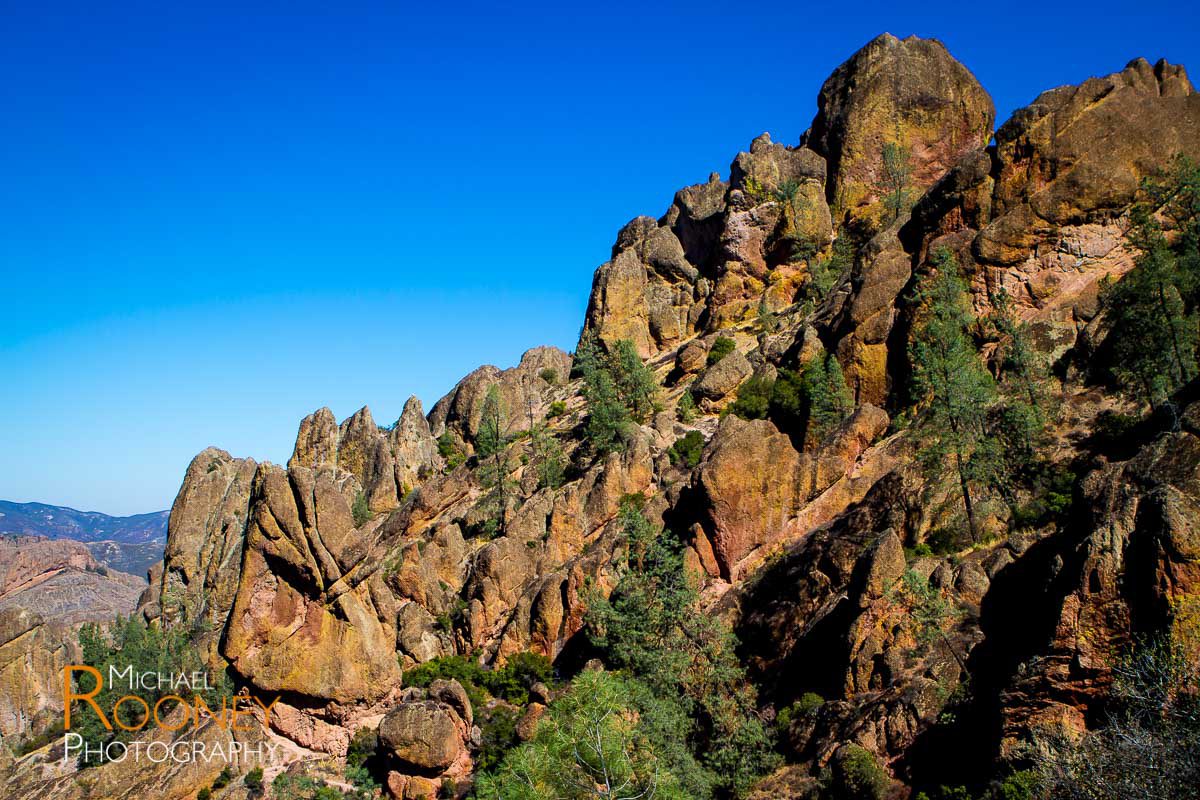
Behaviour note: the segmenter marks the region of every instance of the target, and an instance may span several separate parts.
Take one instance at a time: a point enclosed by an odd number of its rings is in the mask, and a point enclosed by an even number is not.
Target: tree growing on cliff
[[[975,484],[988,478],[989,467],[995,463],[994,442],[986,426],[988,410],[998,398],[995,383],[980,358],[969,331],[975,320],[969,309],[966,290],[958,272],[956,261],[948,250],[940,249],[933,255],[933,271],[920,278],[915,297],[918,309],[909,347],[912,376],[913,399],[919,414],[915,431],[918,442],[918,459],[929,481],[937,480],[950,468],[956,476],[972,541],[979,541],[979,525],[972,491]]]
[[[993,309],[987,320],[998,336],[997,358],[999,375],[998,391],[1002,400],[1000,412],[994,426],[1003,441],[1003,448],[1010,475],[1019,472],[1035,460],[1045,437],[1045,429],[1050,418],[1051,405],[1047,390],[1048,372],[1044,359],[1033,347],[1028,325],[1017,320],[1010,295],[1002,288],[992,296]]]
[[[772,419],[779,428],[808,443],[818,443],[843,421],[853,409],[853,399],[846,384],[841,366],[832,354],[820,354],[805,362],[799,370],[781,369],[774,379],[766,376],[751,376],[739,387],[736,401],[729,406],[731,412],[745,419]]]
[[[802,369],[803,384],[807,400],[807,421],[806,440],[820,441],[842,422],[853,409],[854,403],[839,362],[830,352],[815,356],[805,363]]]
[[[489,524],[498,536],[505,533],[507,505],[512,489],[512,482],[509,476],[512,470],[508,449],[509,441],[505,434],[506,414],[497,384],[489,386],[484,400],[476,442],[476,450],[480,465],[479,478],[485,490],[485,499],[490,517]]]
[[[754,691],[736,654],[736,638],[725,624],[701,611],[698,590],[672,537],[647,520],[636,504],[625,503],[619,518],[630,552],[625,574],[610,598],[591,597],[585,624],[590,641],[603,653],[606,663],[633,676],[655,697],[659,714],[686,721],[686,729],[675,734],[682,736],[703,768],[686,760],[675,763],[674,772],[694,796],[704,796],[701,786],[710,785],[722,792],[737,794],[775,764],[768,732],[756,713]]]
[[[655,403],[659,385],[656,377],[639,356],[633,343],[628,340],[619,340],[614,344],[609,360],[609,367],[621,401],[628,410],[632,419],[639,423],[645,422],[655,410]]]
[[[585,434],[593,450],[602,455],[623,449],[634,424],[646,421],[654,410],[659,386],[656,376],[643,362],[632,342],[619,339],[607,353],[594,335],[584,335],[577,349],[573,364],[573,373],[584,379],[583,394],[588,406],[588,417],[585,427]]]
[[[877,184],[877,190],[881,193],[885,212],[885,223],[889,224],[895,221],[908,207],[912,171],[910,150],[896,142],[886,142],[881,149],[881,170]]]
[[[561,443],[545,424],[541,423],[532,427],[530,436],[533,464],[538,480],[538,488],[558,488],[565,480],[566,461]]]
[[[1200,167],[1184,158],[1177,158],[1170,172],[1143,183],[1143,199],[1133,208],[1129,239],[1139,252],[1134,267],[1120,281],[1105,284],[1101,295],[1112,373],[1128,392],[1154,409],[1160,407],[1174,391],[1197,375],[1197,337],[1196,295],[1200,287]],[[1170,230],[1165,228],[1160,218],[1166,220]]]

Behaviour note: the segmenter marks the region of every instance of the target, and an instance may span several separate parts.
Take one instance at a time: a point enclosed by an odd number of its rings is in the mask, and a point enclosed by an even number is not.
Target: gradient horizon
[[[998,123],[1046,89],[1119,70],[1137,55],[1200,68],[1200,15],[1182,2],[1122,11],[1073,2],[1006,16],[995,6],[856,4],[851,14],[770,2],[737,13],[724,4],[589,7],[456,5],[452,11],[384,4],[205,4],[202,9],[7,3],[0,7],[0,96],[7,124],[0,128],[3,312],[0,321],[0,416],[0,499],[126,514],[169,508],[190,458],[209,444],[260,460],[287,461],[301,417],[329,405],[340,420],[367,404],[379,424],[390,424],[413,393],[429,407],[459,379],[480,364],[513,365],[527,348],[548,343],[570,350],[578,334],[594,268],[606,259],[619,227],[637,214],[662,215],[676,190],[720,172],[763,130],[789,145],[809,126],[821,82],[853,52],[882,31],[939,38],[977,77],[996,102]]]

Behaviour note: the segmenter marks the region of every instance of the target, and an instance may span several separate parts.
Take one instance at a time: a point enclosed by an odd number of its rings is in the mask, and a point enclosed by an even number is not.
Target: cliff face
[[[1134,263],[1125,231],[1139,181],[1181,152],[1200,159],[1200,102],[1181,67],[1135,60],[1121,72],[1045,93],[993,134],[993,106],[976,79],[937,42],[884,35],[839,67],[821,89],[817,119],[796,148],[759,137],[733,161],[729,176],[681,189],[662,218],[637,217],[619,232],[610,260],[596,270],[584,331],[605,343],[630,339],[662,382],[661,407],[671,410],[686,390],[697,396],[699,415],[685,422],[662,410],[633,432],[625,452],[576,461],[561,488],[540,487],[531,465],[513,463],[503,536],[481,536],[485,488],[472,464],[488,390],[496,386],[510,435],[545,424],[571,458],[579,454],[586,407],[567,354],[552,348],[531,349],[514,369],[479,368],[424,415],[414,398],[394,426],[380,429],[366,408],[339,424],[326,408],[304,419],[286,469],[206,449],[190,465],[171,515],[165,564],[141,602],[146,618],[204,620],[204,654],[256,693],[282,694],[273,731],[302,748],[295,757],[344,754],[357,727],[377,723],[401,758],[387,782],[397,798],[470,775],[471,714],[446,686],[418,698],[402,692],[404,670],[440,655],[475,654],[492,665],[531,649],[568,664],[575,654],[588,589],[611,591],[623,545],[615,521],[622,497],[642,493],[649,517],[667,522],[687,543],[686,561],[703,585],[704,610],[732,621],[768,713],[816,690],[828,702],[786,730],[784,748],[794,765],[765,786],[766,796],[785,797],[850,741],[877,753],[900,783],[921,778],[933,743],[960,753],[964,770],[1002,758],[1040,726],[1083,728],[1103,697],[1113,653],[1136,632],[1166,625],[1172,601],[1200,590],[1196,530],[1200,530],[1200,406],[1189,406],[1178,431],[1151,430],[1136,454],[1101,453],[1088,442],[1097,414],[1120,401],[1084,381],[1079,368],[1097,348],[1100,282],[1121,277]],[[1045,448],[1055,463],[1077,465],[1077,505],[1091,511],[1060,526],[1027,527],[948,556],[905,554],[943,522],[940,498],[919,491],[911,439],[895,419],[906,397],[913,280],[941,247],[957,255],[977,314],[990,311],[1002,287],[1055,371],[1062,417]],[[747,377],[769,378],[829,353],[845,371],[854,411],[823,438],[800,442],[772,422],[721,415]],[[935,646],[917,649],[893,588],[910,568],[962,615]],[[862,237],[851,264],[819,293],[812,286],[840,237]],[[970,681],[978,698],[950,728],[939,721],[955,688]],[[669,457],[670,446],[691,430],[702,434],[703,450],[693,467]],[[718,336],[732,340],[733,352],[709,366],[707,356]],[[887,146],[906,161],[904,182],[895,184]],[[533,445],[517,437],[517,463]]]

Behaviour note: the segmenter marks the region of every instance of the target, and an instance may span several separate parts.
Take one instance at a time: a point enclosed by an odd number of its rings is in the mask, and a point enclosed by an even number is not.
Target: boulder
[[[722,358],[715,364],[708,368],[693,388],[694,395],[710,400],[718,400],[731,395],[752,372],[753,368],[743,354],[735,350]]]
[[[706,457],[700,468],[699,480],[706,502],[706,518],[702,522],[723,578],[737,578],[737,564],[752,550],[778,537],[797,511],[802,500],[800,481],[801,457],[788,438],[767,420],[745,420],[729,414],[723,419],[706,451]]]
[[[458,759],[463,747],[459,726],[451,709],[437,702],[424,701],[401,704],[389,711],[380,723],[379,736],[381,745],[404,766],[423,773],[436,775],[449,767]]]
[[[453,709],[463,721],[469,725],[473,724],[473,707],[465,690],[459,682],[453,679],[447,680],[438,679],[432,682],[429,687],[429,698],[441,702]]]

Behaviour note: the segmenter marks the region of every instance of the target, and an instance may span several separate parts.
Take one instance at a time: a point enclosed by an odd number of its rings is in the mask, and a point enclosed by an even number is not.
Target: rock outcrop
[[[231,578],[240,565],[253,478],[257,465],[253,459],[236,459],[218,449],[208,448],[196,456],[189,466],[171,512],[163,567],[142,606],[146,616],[181,622],[210,631],[204,642],[206,661],[213,663],[217,640],[231,609],[236,582]]]
[[[971,73],[936,40],[913,37],[901,40],[889,34],[879,35],[839,67],[823,85],[818,98],[818,114],[803,143],[825,159],[828,166],[827,197],[838,215],[879,217],[885,179],[882,153],[884,144],[896,144],[909,153],[910,191],[918,195],[942,178],[965,154],[985,148],[992,135],[995,113],[992,100]]]
[[[62,710],[62,670],[68,663],[73,663],[77,648],[61,626],[48,625],[40,615],[23,608],[12,606],[0,609],[0,736],[13,741],[47,730],[58,718]]]
[[[377,616],[370,583],[380,579],[359,575],[369,543],[352,519],[350,489],[358,483],[354,476],[296,465],[286,470],[267,464],[257,467],[237,589],[221,649],[236,671],[262,690],[293,693],[312,698],[344,702],[380,698],[400,678],[394,653],[395,629]]]

